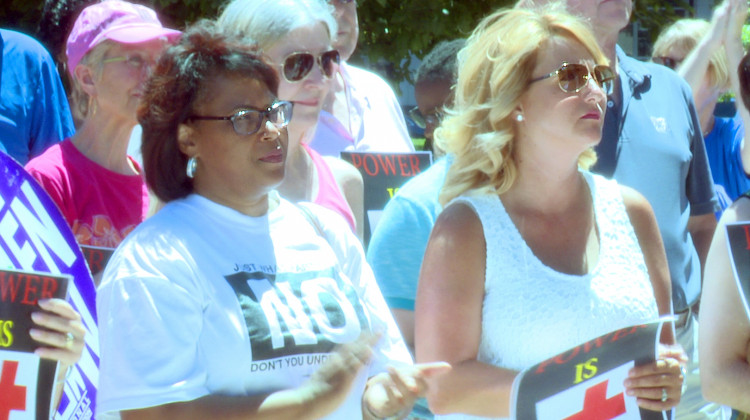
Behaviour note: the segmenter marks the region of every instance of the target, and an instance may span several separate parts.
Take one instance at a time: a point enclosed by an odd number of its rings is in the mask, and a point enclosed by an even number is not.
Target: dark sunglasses
[[[287,101],[276,101],[265,110],[247,109],[243,109],[236,112],[230,116],[205,116],[193,115],[187,118],[188,121],[197,120],[226,120],[231,121],[235,132],[240,135],[251,135],[259,131],[263,123],[266,119],[279,129],[286,127],[291,120],[293,107],[292,103]]]
[[[292,83],[298,82],[303,80],[309,75],[317,61],[322,74],[327,78],[331,78],[334,74],[336,70],[336,66],[340,63],[340,53],[336,50],[331,50],[321,54],[317,57],[310,53],[304,52],[292,53],[285,58],[282,64],[282,74],[286,81]]]
[[[433,126],[437,126],[441,121],[443,117],[443,113],[437,110],[424,116],[420,111],[418,107],[412,107],[408,112],[409,116],[419,128],[424,129],[429,125]]]
[[[678,68],[682,61],[683,60],[679,60],[669,57],[658,56],[656,57],[652,57],[652,61],[658,64],[660,64],[670,68],[670,69],[675,70]]]
[[[603,65],[596,65],[591,72],[586,65],[582,64],[563,63],[560,68],[546,75],[531,80],[529,83],[533,83],[538,81],[557,76],[559,86],[565,93],[576,93],[583,89],[588,83],[592,76],[597,83],[607,95],[611,95],[615,77],[614,73],[610,67]]]

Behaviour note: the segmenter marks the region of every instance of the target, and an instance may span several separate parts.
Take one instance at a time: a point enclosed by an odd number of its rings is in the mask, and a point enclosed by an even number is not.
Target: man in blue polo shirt
[[[642,62],[627,56],[617,44],[619,32],[628,24],[633,6],[632,0],[597,2],[586,0],[565,0],[569,10],[590,20],[602,48],[617,74],[616,86],[608,101],[602,140],[597,148],[598,160],[594,170],[642,193],[653,207],[665,246],[672,282],[673,309],[677,317],[675,324],[678,340],[690,359],[687,366],[686,389],[676,410],[675,419],[727,419],[722,407],[707,402],[702,398],[698,373],[697,333],[698,327],[695,316],[700,300],[703,265],[716,224],[714,213],[718,207],[701,131],[690,88],[675,72],[663,66]]]
[[[75,130],[68,101],[55,64],[49,53],[38,41],[26,35],[13,31],[0,29],[0,49],[3,53],[0,57],[0,141],[9,155],[23,165],[31,158],[40,154],[49,146],[73,134]]]

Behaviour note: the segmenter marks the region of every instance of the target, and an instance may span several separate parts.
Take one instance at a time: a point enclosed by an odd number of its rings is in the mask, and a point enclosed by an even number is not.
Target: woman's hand
[[[67,301],[58,298],[38,300],[41,311],[31,313],[32,321],[41,328],[31,328],[30,333],[32,339],[43,345],[35,350],[35,354],[41,358],[55,360],[60,362],[67,366],[73,365],[79,361],[83,352],[85,331],[80,316]]]
[[[721,45],[725,40],[727,29],[729,25],[731,17],[730,16],[730,11],[731,7],[730,0],[724,0],[721,4],[714,9],[710,23],[710,26],[708,32],[705,36],[711,48],[716,49],[721,47]]]
[[[687,357],[679,345],[660,345],[659,359],[652,363],[632,368],[624,384],[628,395],[635,396],[640,407],[655,411],[662,411],[670,409],[678,404],[681,398],[684,379],[682,367],[687,363]]]
[[[412,408],[417,398],[424,396],[427,390],[427,378],[442,374],[450,370],[451,366],[444,362],[428,363],[396,367],[390,366],[387,372],[376,375],[369,379],[363,398],[364,412],[375,418],[388,418],[394,416],[403,418]]]
[[[380,338],[380,334],[362,334],[357,340],[337,347],[329,356],[328,360],[314,373],[310,379],[300,390],[305,399],[310,402],[310,406],[317,412],[324,416],[335,410],[345,400],[351,389],[353,382],[363,367],[367,365],[372,357],[372,348]]]
[[[742,46],[742,32],[744,24],[748,16],[748,8],[745,0],[725,0],[727,10],[726,14],[728,15],[725,22],[722,23],[726,25],[725,32],[725,45],[736,46],[734,45]],[[728,69],[731,71],[736,71],[736,69]]]

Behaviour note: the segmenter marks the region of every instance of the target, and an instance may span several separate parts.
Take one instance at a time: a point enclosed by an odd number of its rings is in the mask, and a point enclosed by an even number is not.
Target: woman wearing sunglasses
[[[732,69],[736,69],[744,53],[742,45],[742,28],[747,15],[747,4],[741,0],[726,0],[714,10],[711,22],[700,19],[680,19],[664,30],[654,43],[653,60],[673,68],[690,84],[698,113],[709,163],[720,206],[724,209],[750,188],[750,179],[747,175],[750,170],[750,148],[744,146],[743,140],[746,136],[747,127],[740,118],[716,116],[715,111],[719,97],[730,89],[735,92],[739,90],[736,74]],[[738,106],[738,111],[741,115],[746,112],[743,106]]]
[[[423,376],[446,369],[443,365],[414,366],[367,265],[359,242],[342,218],[313,204],[296,205],[282,198],[273,190],[284,180],[289,143],[287,130],[292,114],[291,104],[278,98],[279,79],[274,70],[245,38],[227,36],[212,23],[204,22],[188,29],[178,45],[165,52],[150,81],[138,116],[143,128],[143,152],[147,183],[166,205],[129,235],[112,256],[98,292],[101,356],[97,419],[120,413],[122,419],[178,418],[183,419],[318,419],[386,418],[406,410],[425,387]]]
[[[613,81],[612,71],[585,21],[550,8],[541,11],[501,10],[483,20],[460,52],[455,102],[435,135],[438,145],[455,156],[439,198],[445,207],[433,229],[422,265],[415,307],[415,348],[418,362],[445,360],[454,367],[448,374],[429,380],[428,402],[438,418],[508,417],[512,382],[519,371],[591,339],[620,328],[649,321],[670,313],[670,285],[665,254],[654,216],[646,200],[636,192],[586,170],[596,160],[592,148],[600,141],[607,96]],[[680,353],[665,347],[659,361],[633,369],[624,385],[642,408],[665,411],[678,403],[681,390]],[[662,342],[670,346],[674,340],[673,331],[665,326]]]
[[[219,25],[228,30],[244,34],[258,44],[279,75],[279,97],[294,104],[293,117],[289,126],[289,149],[287,155],[287,171],[284,181],[277,189],[282,196],[292,201],[311,201],[333,210],[342,215],[361,239],[364,231],[363,183],[360,174],[353,166],[342,160],[332,157],[323,157],[307,145],[315,133],[318,118],[340,59],[339,53],[331,47],[331,34],[336,34],[336,24],[327,5],[317,0],[235,0],[227,5],[219,19]]]

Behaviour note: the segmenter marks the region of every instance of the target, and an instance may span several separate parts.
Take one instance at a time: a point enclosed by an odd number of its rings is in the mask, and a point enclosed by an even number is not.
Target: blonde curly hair
[[[469,191],[502,194],[512,186],[517,176],[514,148],[517,135],[512,118],[522,96],[527,89],[540,51],[552,40],[562,38],[577,41],[591,54],[597,64],[608,64],[608,60],[600,48],[587,22],[568,13],[559,5],[554,4],[541,8],[499,10],[482,20],[458,55],[458,77],[453,108],[447,111],[447,117],[434,134],[438,145],[455,156],[439,198],[442,205]],[[587,170],[596,160],[594,149],[588,149],[579,156],[579,166]]]

